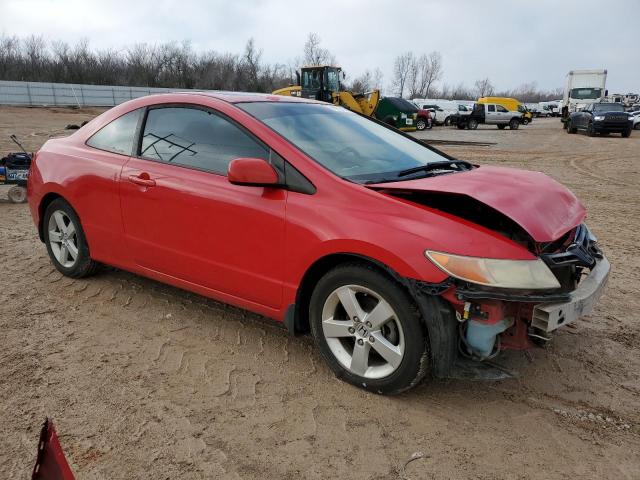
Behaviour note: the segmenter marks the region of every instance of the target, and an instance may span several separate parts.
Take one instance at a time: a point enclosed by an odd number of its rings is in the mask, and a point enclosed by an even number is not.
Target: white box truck
[[[563,100],[563,104],[562,121],[565,122],[570,113],[580,110],[590,104],[602,101],[607,95],[606,85],[607,69],[595,69],[593,70],[572,70],[567,74]]]

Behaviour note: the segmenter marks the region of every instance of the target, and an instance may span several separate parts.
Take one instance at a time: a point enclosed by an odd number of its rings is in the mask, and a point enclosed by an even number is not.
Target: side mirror
[[[280,186],[278,174],[272,166],[263,159],[255,158],[238,158],[231,161],[228,168],[228,173],[227,177],[229,182],[236,185],[274,187]]]

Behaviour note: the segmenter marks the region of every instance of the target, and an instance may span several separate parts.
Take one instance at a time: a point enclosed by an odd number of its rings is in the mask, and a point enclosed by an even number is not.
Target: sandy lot
[[[482,163],[540,170],[569,186],[588,206],[589,222],[614,266],[608,290],[594,314],[559,332],[549,347],[511,356],[509,360],[522,377],[498,382],[430,381],[399,397],[383,397],[369,394],[336,380],[322,362],[309,337],[290,338],[282,327],[262,317],[118,270],[108,269],[86,280],[64,278],[50,265],[44,246],[38,240],[26,205],[7,204],[5,186],[0,191],[0,478],[28,478],[34,461],[39,428],[46,414],[54,418],[65,452],[78,478],[101,479],[160,478],[305,478],[402,479],[497,478],[572,479],[601,478],[640,479],[640,254],[640,131],[628,139],[567,135],[557,120],[548,118],[514,132],[485,127],[473,132],[439,128],[418,135],[425,138],[495,141],[492,147],[444,147],[452,155]],[[0,152],[15,150],[6,135],[18,133],[28,149],[37,149],[51,134],[65,134],[64,125],[89,119],[100,110],[22,109],[0,107]]]

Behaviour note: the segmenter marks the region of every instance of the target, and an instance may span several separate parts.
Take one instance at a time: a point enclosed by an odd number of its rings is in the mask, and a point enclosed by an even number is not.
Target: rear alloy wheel
[[[310,306],[310,322],[314,339],[327,363],[337,376],[355,385],[377,393],[398,393],[417,384],[426,374],[429,361],[426,333],[415,303],[401,287],[385,275],[373,268],[364,264],[346,264],[331,270],[319,281],[312,295]]]
[[[472,130],[473,130],[477,129],[478,125],[478,121],[475,119],[470,119],[468,123],[468,128]]]
[[[425,119],[421,118],[419,118],[416,122],[416,129],[419,131],[425,130],[427,126],[427,123]]]
[[[78,278],[90,275],[97,269],[97,263],[90,258],[88,245],[78,217],[72,207],[60,198],[53,201],[47,208],[43,219],[44,239],[50,259],[56,268],[65,275],[74,278]]]
[[[509,123],[509,128],[512,130],[516,130],[518,129],[520,124],[519,120],[514,118],[515,119],[511,119]]]

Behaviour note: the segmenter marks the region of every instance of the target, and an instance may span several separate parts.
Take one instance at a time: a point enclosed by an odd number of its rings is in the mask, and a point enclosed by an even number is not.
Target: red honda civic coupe
[[[426,375],[448,377],[460,362],[480,362],[506,349],[526,349],[549,339],[552,331],[591,311],[602,292],[611,267],[584,223],[585,208],[568,189],[541,173],[473,164],[453,158],[393,128],[339,107],[306,99],[242,93],[189,93],[155,95],[129,101],[105,112],[67,138],[49,140],[36,155],[29,174],[28,193],[32,216],[53,264],[63,274],[75,278],[91,275],[99,264],[111,265],[283,321],[291,333],[311,332],[324,359],[337,376],[376,393],[397,393],[415,385]]]

